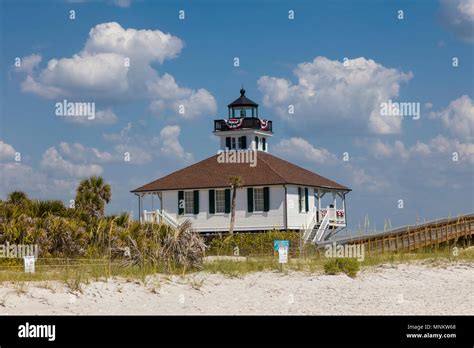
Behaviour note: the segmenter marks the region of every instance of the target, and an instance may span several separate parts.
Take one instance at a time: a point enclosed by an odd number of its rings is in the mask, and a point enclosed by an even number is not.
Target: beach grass
[[[123,278],[145,283],[147,276],[155,274],[182,275],[199,272],[210,273],[217,273],[232,277],[242,277],[249,273],[262,272],[280,272],[285,273],[293,271],[320,274],[330,274],[334,273],[328,264],[333,264],[335,259],[327,258],[322,253],[307,257],[290,257],[288,263],[283,265],[279,264],[277,256],[272,255],[248,257],[244,261],[222,260],[216,260],[205,264],[200,268],[189,269],[185,270],[181,267],[170,267],[164,264],[127,264],[123,262],[109,262],[103,259],[99,263],[96,259],[76,261],[67,267],[54,262],[37,265],[35,273],[24,273],[22,265],[0,266],[0,283],[6,282],[15,284],[23,282],[39,282],[44,284],[53,281],[58,281],[64,283],[74,292],[80,292],[84,284],[93,281],[107,280],[109,278]],[[361,270],[367,269],[386,264],[394,265],[398,264],[421,263],[433,266],[461,262],[474,264],[474,247],[466,248],[459,248],[455,254],[451,246],[420,250],[414,252],[394,253],[388,253],[366,256],[363,261],[356,261]],[[346,274],[356,276],[357,270],[353,270]]]

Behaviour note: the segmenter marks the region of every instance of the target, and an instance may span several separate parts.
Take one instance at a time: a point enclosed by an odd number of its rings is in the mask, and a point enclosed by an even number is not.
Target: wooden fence
[[[437,246],[460,240],[470,242],[474,234],[474,214],[452,218],[401,228],[372,236],[365,236],[338,241],[339,244],[357,244],[364,245],[365,250],[369,255],[378,253],[391,252],[413,251],[421,248]]]

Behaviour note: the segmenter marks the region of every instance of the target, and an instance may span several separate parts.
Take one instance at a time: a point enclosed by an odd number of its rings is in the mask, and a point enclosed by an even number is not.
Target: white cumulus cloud
[[[71,161],[67,160],[58,152],[56,148],[52,147],[48,148],[43,155],[41,162],[41,166],[53,174],[60,175],[66,175],[71,177],[80,178],[86,177],[94,175],[100,175],[103,173],[103,169],[100,165],[96,164],[76,164]]]
[[[444,126],[450,130],[452,134],[462,139],[470,139],[474,138],[474,104],[472,99],[468,95],[464,95],[449,103],[448,107],[438,112],[430,112],[431,117],[440,119],[443,122]]]
[[[159,30],[124,28],[116,22],[97,24],[90,30],[88,38],[82,50],[70,57],[51,59],[43,70],[34,74],[31,68],[21,86],[23,91],[36,94],[45,98],[72,97],[79,99],[109,101],[114,100],[124,102],[138,100],[149,100],[151,110],[159,115],[180,116],[189,120],[204,114],[215,114],[217,107],[214,97],[205,89],[193,89],[179,86],[172,75],[166,73],[160,74],[152,64],[156,63],[161,64],[166,60],[176,58],[185,44],[177,37]]]
[[[4,142],[5,141],[0,140],[0,160],[13,160],[16,152],[13,146],[9,144]]]
[[[187,163],[193,160],[193,153],[186,152],[179,141],[179,137],[181,133],[181,129],[178,125],[170,126],[166,126],[161,130],[159,135],[152,137],[135,134],[131,123],[130,123],[118,133],[110,133],[102,135],[105,140],[115,144],[114,148],[118,156],[123,157],[126,152],[130,155],[130,163],[137,164],[145,164],[150,162],[154,159],[170,158],[182,163]]]
[[[179,137],[181,130],[179,126],[166,126],[161,130],[158,141],[160,145],[160,152],[165,156],[170,158],[177,159],[176,158],[185,162],[189,162],[193,160],[193,156],[191,153],[185,152],[182,146],[179,141]]]
[[[115,124],[118,120],[117,115],[113,112],[111,108],[108,108],[103,110],[99,110],[95,112],[95,116],[92,120],[87,117],[66,117],[65,119],[74,123],[85,125],[91,125],[102,124],[106,125]]]
[[[192,119],[206,113],[213,114],[217,111],[217,105],[213,96],[205,89],[194,90],[187,88],[182,88],[177,85],[174,78],[170,74],[166,74],[162,77],[156,79],[148,84],[148,89],[153,98],[150,107],[153,112],[158,115],[165,115],[167,111],[171,111],[184,119]]]
[[[297,158],[306,161],[321,164],[334,163],[336,160],[336,156],[324,148],[316,148],[306,140],[302,138],[296,137],[291,138],[282,140],[277,144],[273,147],[272,152],[286,158]]]
[[[447,29],[462,40],[469,42],[474,42],[474,0],[440,0],[440,13],[442,22]]]
[[[299,64],[294,71],[297,80],[295,84],[288,80],[276,77],[262,76],[258,81],[258,85],[264,96],[263,100],[264,105],[272,109],[284,120],[288,121],[289,126],[300,130],[303,123],[306,130],[327,125],[368,130],[375,133],[382,134],[398,133],[401,129],[401,118],[397,117],[380,116],[380,104],[398,96],[401,84],[411,79],[413,74],[386,67],[370,59],[366,59],[362,57],[349,60],[345,63],[323,57],[316,57],[313,61]],[[294,106],[294,114],[289,113],[289,106]]]
[[[16,66],[15,68],[17,72],[23,72],[28,74],[32,74],[34,69],[38,66],[42,59],[41,55],[37,54],[31,54],[31,55],[21,58],[20,63],[21,61],[20,66]]]
[[[113,155],[108,152],[103,152],[93,147],[87,147],[79,143],[71,143],[61,142],[58,147],[61,156],[68,160],[75,162],[89,163],[103,163],[112,161],[114,159]]]

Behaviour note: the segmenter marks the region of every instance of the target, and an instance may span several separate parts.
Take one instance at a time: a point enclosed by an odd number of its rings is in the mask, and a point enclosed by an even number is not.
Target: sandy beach
[[[1,284],[0,289],[0,315],[94,314],[193,315],[259,315],[353,315],[357,314],[390,315],[398,314],[429,315],[472,315],[474,311],[474,265],[466,263],[451,264],[437,266],[417,264],[384,265],[363,270],[353,279],[343,275],[330,275],[296,272],[283,273],[273,272],[262,272],[249,274],[241,278],[230,278],[219,274],[197,273],[183,277],[159,275],[148,277],[145,284],[139,281],[122,279],[112,279],[84,284],[81,292],[73,291],[63,283],[54,281],[37,283],[13,284]]]

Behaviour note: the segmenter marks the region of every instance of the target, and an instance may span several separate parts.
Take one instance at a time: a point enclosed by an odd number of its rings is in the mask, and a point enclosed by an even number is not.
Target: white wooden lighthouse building
[[[225,232],[229,230],[230,223],[231,199],[230,177],[237,176],[241,178],[242,186],[236,190],[235,219],[234,231],[297,230],[305,229],[305,241],[318,241],[328,229],[337,229],[345,227],[347,222],[346,205],[346,196],[350,189],[331,180],[272,155],[270,149],[269,141],[273,134],[271,120],[260,118],[258,111],[258,105],[245,96],[245,90],[241,89],[239,98],[228,105],[228,118],[214,121],[214,134],[220,138],[220,148],[217,154],[199,162],[153,181],[131,191],[139,197],[140,220],[144,222],[161,222],[176,225],[187,219],[191,221],[195,230],[201,232]],[[148,195],[154,195],[158,208],[150,211],[143,208],[143,198]]]

